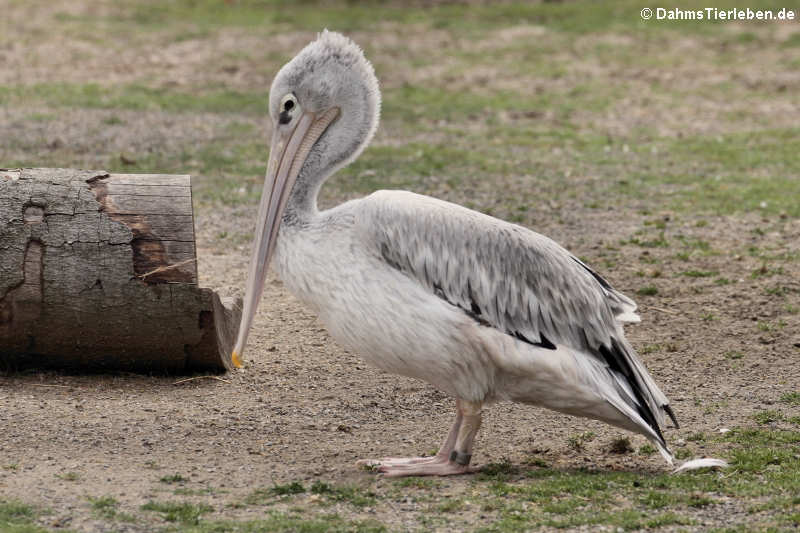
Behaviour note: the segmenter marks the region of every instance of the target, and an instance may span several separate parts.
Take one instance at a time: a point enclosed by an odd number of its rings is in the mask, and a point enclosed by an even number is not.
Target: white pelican
[[[260,298],[270,261],[288,289],[318,314],[336,340],[381,369],[426,381],[456,398],[457,412],[451,431],[435,456],[365,461],[387,475],[444,475],[468,473],[475,435],[481,423],[481,408],[489,402],[507,400],[542,406],[564,413],[592,418],[644,435],[653,442],[668,462],[673,461],[660,429],[666,414],[678,425],[666,399],[624,336],[622,323],[639,321],[635,303],[557,243],[528,229],[444,201],[404,191],[380,191],[322,212],[317,209],[317,195],[325,179],[360,155],[377,129],[381,98],[373,69],[357,45],[342,35],[325,30],[279,71],[271,86],[269,108],[274,130],[249,273],[243,315],[232,360],[238,366]]]

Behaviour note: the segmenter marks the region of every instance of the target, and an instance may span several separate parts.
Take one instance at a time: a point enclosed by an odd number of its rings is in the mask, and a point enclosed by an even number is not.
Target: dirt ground
[[[494,515],[478,505],[462,505],[456,524],[424,522],[428,504],[397,493],[397,484],[355,467],[355,460],[393,455],[419,455],[434,451],[450,426],[455,402],[426,384],[378,371],[335,344],[315,317],[271,277],[253,328],[243,370],[219,376],[80,375],[13,371],[0,377],[0,496],[48,509],[36,522],[43,527],[81,531],[150,531],[168,526],[159,516],[139,511],[148,501],[181,499],[214,508],[203,517],[210,520],[247,520],[262,517],[264,508],[242,504],[253,491],[295,481],[354,486],[386,496],[373,505],[354,507],[339,502],[328,508],[351,519],[375,519],[392,529],[467,529],[489,525]],[[535,203],[522,223],[551,237],[582,258],[639,303],[643,323],[626,327],[627,334],[673,406],[682,428],[664,430],[668,442],[685,457],[726,456],[731,445],[711,439],[692,439],[693,435],[719,436],[724,429],[752,426],[755,414],[775,409],[780,397],[800,391],[800,218],[772,213],[701,214],[662,207],[671,185],[664,185],[648,198],[614,198],[607,209],[588,208],[580,197]],[[258,38],[222,30],[212,43],[197,39],[163,49],[139,36],[128,52],[74,39],[60,43],[44,38],[31,64],[26,42],[5,42],[0,51],[0,83],[7,85],[53,81],[78,82],[101,74],[109,85],[156,79],[155,86],[188,87],[225,78],[228,88],[266,86],[273,71],[257,64],[261,57],[231,60],[237,68],[225,74],[203,68],[239,50],[268,44],[282,52],[299,48],[309,36],[301,31]],[[259,139],[267,139],[264,120],[199,113],[166,117],[153,110],[60,109],[58,119],[38,123],[30,113],[53,112],[45,105],[2,109],[0,130],[10,147],[8,157],[65,161],[75,166],[105,167],[108,153],[166,151],[216,138],[217,131],[248,124]],[[609,448],[624,432],[598,423],[512,403],[489,406],[476,445],[474,462],[527,465],[537,458],[562,471],[583,468],[660,474],[668,468],[657,454],[613,453]],[[249,254],[248,234],[257,209],[256,204],[226,205],[207,201],[196,212],[198,263],[202,284],[233,296],[242,292]],[[734,99],[723,102],[698,98],[681,110],[637,100],[618,101],[608,112],[575,111],[581,127],[621,135],[633,135],[643,123],[654,123],[659,134],[672,138],[687,134],[725,134],[736,113],[742,111]],[[749,516],[746,508],[722,497],[716,506],[691,511],[695,530],[739,525]],[[554,90],[571,82],[567,75],[543,81],[519,79],[511,88],[486,65],[463,74],[460,84],[488,78],[482,89],[513,89],[530,82]],[[795,102],[783,93],[752,113],[777,127],[797,123]],[[47,32],[54,13],[14,3],[8,24],[23,24],[30,36]],[[431,65],[403,72],[385,71],[384,88],[448,78]],[[467,202],[485,210],[497,204],[482,185],[461,193],[432,180],[428,192],[446,191],[449,200]],[[444,479],[437,486],[437,500],[472,498],[474,476]],[[748,83],[798,83],[792,73],[763,72],[756,66],[740,71]],[[113,496],[120,511],[136,518],[109,522],[89,501]],[[694,91],[700,73],[678,67],[668,72],[684,77],[681,90]],[[631,91],[659,82],[643,70],[625,79]],[[578,191],[591,190],[597,177],[576,173],[568,183]],[[272,510],[314,505],[314,494],[274,504]],[[66,17],[92,12],[90,1],[57,8]],[[390,55],[398,44],[389,37],[372,41],[377,54]],[[702,47],[688,36],[674,47],[702,55]],[[376,140],[381,147],[405,142],[384,129]],[[573,57],[579,74],[594,75],[597,65]],[[633,237],[668,241],[668,247],[635,245]],[[513,176],[507,184],[530,188],[528,176]],[[349,195],[335,188],[326,198],[328,205]],[[800,415],[800,406],[780,406],[786,418]],[[519,29],[501,32],[506,44],[520,38]],[[448,40],[448,33],[432,31],[428,43]],[[595,47],[599,38],[587,37],[576,46]],[[95,127],[113,115],[124,124]],[[535,39],[541,29],[531,27],[522,36]],[[634,451],[646,443],[643,438],[631,437]],[[65,64],[85,60],[79,71]],[[580,447],[575,439],[593,433]],[[486,41],[471,43],[477,53]],[[559,121],[545,112],[543,121]]]
[[[104,523],[87,511],[86,496],[112,496],[131,511],[172,489],[159,479],[178,472],[190,487],[213,487],[217,493],[198,499],[215,505],[240,501],[256,488],[298,480],[322,479],[378,488],[388,483],[353,465],[358,458],[427,453],[436,448],[453,416],[452,400],[423,383],[378,372],[332,342],[321,325],[276,281],[269,282],[252,336],[245,369],[220,377],[177,383],[178,378],[127,375],[76,376],[36,373],[4,377],[0,391],[4,432],[0,452],[6,465],[17,465],[2,472],[0,492],[56,510],[49,523],[82,531],[104,530]],[[778,332],[761,332],[757,325],[779,313],[762,292],[776,280],[752,280],[749,274],[761,264],[744,256],[733,262],[709,256],[702,266],[736,281],[720,290],[696,294],[682,278],[671,278],[667,269],[658,281],[660,296],[643,299],[641,324],[627,328],[636,347],[659,345],[659,349],[642,357],[674,405],[682,429],[667,429],[667,439],[678,449],[686,444],[685,436],[699,432],[711,434],[747,422],[753,413],[772,407],[777,396],[800,389],[800,369],[796,363],[798,322],[791,323]],[[660,457],[610,454],[607,448],[622,432],[597,423],[523,406],[500,404],[489,407],[477,442],[477,464],[504,460],[520,463],[537,454],[560,468],[592,466],[604,469],[665,470]],[[800,239],[800,221],[771,221],[769,231],[758,237],[740,230],[749,223],[760,228],[764,221],[718,218],[700,230],[690,225],[676,230],[698,234],[720,248],[744,249],[753,244],[795,250]],[[201,246],[211,225],[199,220],[200,268],[205,285],[224,289],[243,286],[247,255]],[[563,243],[585,242],[572,250],[587,256],[596,247],[584,238],[591,232],[613,240],[626,234],[613,216],[596,218],[576,217],[557,233]],[[403,527],[403,514],[387,506],[373,516],[389,525]],[[598,436],[579,452],[568,446],[569,437],[588,431]],[[611,280],[622,289],[635,285],[635,273],[619,269]],[[219,516],[246,518],[259,511],[220,508]],[[465,478],[446,480],[443,490],[460,492],[469,481]],[[146,531],[148,524],[116,525],[118,530]],[[798,271],[784,272],[782,283],[796,283]],[[698,319],[699,312],[713,313],[719,319],[708,323]],[[736,523],[736,516],[720,515],[712,523]],[[693,447],[693,457],[719,451]],[[731,362],[724,354],[741,351],[742,358]],[[78,481],[59,479],[70,471],[78,475]],[[645,442],[635,437],[634,448]]]

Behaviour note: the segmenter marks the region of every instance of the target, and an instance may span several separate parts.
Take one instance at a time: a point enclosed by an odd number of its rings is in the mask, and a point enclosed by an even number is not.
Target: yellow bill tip
[[[242,368],[242,363],[238,353],[234,350],[232,353],[232,361],[233,365],[237,368]]]

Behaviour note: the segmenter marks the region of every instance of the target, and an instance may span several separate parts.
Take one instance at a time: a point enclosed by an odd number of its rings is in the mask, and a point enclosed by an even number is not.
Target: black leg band
[[[471,458],[471,454],[464,454],[453,450],[450,455],[450,460],[460,465],[465,466],[470,464]]]

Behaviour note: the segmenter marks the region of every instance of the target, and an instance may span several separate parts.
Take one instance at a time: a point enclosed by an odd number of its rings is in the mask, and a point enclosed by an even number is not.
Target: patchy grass
[[[248,504],[260,504],[271,503],[277,497],[287,496],[299,494],[306,492],[306,489],[302,483],[296,481],[283,485],[277,484],[270,488],[264,489],[257,489],[250,493],[244,501]]]
[[[782,509],[787,509],[787,513],[768,516],[760,527],[780,527],[793,525],[790,502],[795,500],[800,481],[794,474],[800,466],[795,447],[800,440],[800,432],[738,428],[723,436],[714,437],[698,434],[690,435],[692,442],[702,441],[733,445],[731,470],[727,472],[692,472],[686,475],[652,474],[607,471],[539,469],[522,472],[513,480],[488,487],[487,499],[495,498],[494,506],[500,509],[498,520],[485,531],[508,531],[530,527],[546,526],[562,528],[607,524],[627,530],[672,525],[690,525],[695,523],[694,510],[707,508],[720,503],[720,496],[756,502]],[[620,502],[610,498],[609,494],[621,495],[631,508],[619,510]],[[639,450],[649,454],[656,451],[647,445]],[[523,514],[518,511],[526,506],[530,510]]]
[[[99,515],[106,518],[110,518],[114,516],[116,512],[116,508],[118,504],[117,500],[111,496],[95,497],[88,496],[87,498],[93,510]]]
[[[183,483],[189,480],[178,473],[162,476],[159,480],[160,482],[168,484],[179,483]]]
[[[637,236],[631,237],[631,239],[623,244],[629,244],[639,246],[645,248],[665,248],[669,247],[669,243],[665,237],[665,232],[662,231],[658,236],[650,238],[641,238]]]
[[[276,485],[272,487],[271,492],[276,495],[286,495],[297,494],[305,492],[305,488],[301,483],[297,482],[293,482],[285,485]]]
[[[384,525],[375,520],[348,520],[337,514],[329,514],[310,516],[305,512],[288,512],[270,511],[263,518],[256,520],[237,521],[233,520],[215,521],[207,521],[203,520],[193,525],[178,524],[176,531],[183,533],[217,533],[221,532],[238,533],[272,532],[279,533],[375,533],[383,533],[389,530]]]
[[[223,490],[221,490],[210,487],[200,488],[196,488],[180,487],[173,490],[173,495],[184,496],[198,496],[211,495],[226,492]]]
[[[50,108],[66,107],[71,108],[146,111],[161,111],[169,113],[186,113],[190,112],[215,113],[249,113],[262,115],[267,113],[267,92],[243,93],[231,90],[222,90],[190,93],[174,89],[153,88],[140,85],[132,85],[105,87],[94,84],[40,83],[27,86],[0,86],[0,106],[46,106]],[[111,125],[120,124],[119,119],[113,116],[104,119],[104,124]]]
[[[673,210],[727,214],[745,211],[755,211],[767,213],[783,213],[800,217],[800,205],[792,199],[800,196],[800,162],[789,155],[800,149],[800,129],[789,129],[762,130],[755,136],[749,133],[734,133],[714,138],[696,137],[664,142],[664,152],[659,151],[659,157],[670,171],[660,171],[656,174],[640,173],[637,187],[628,187],[627,191],[640,194],[667,188],[670,192],[661,196]]]
[[[512,463],[508,459],[504,459],[499,462],[490,463],[482,466],[477,476],[477,479],[482,480],[495,480],[497,481],[506,480],[518,473],[518,467]]]
[[[507,2],[482,5],[441,3],[359,2],[290,3],[277,0],[135,2],[124,0],[93,9],[54,9],[52,34],[23,27],[0,37],[4,55],[29,48],[33,67],[0,85],[0,109],[7,118],[0,127],[0,166],[105,167],[112,171],[192,173],[198,221],[211,213],[236,214],[236,228],[220,228],[214,235],[227,247],[247,243],[252,223],[242,213],[258,200],[267,159],[267,88],[274,71],[323,26],[353,33],[375,65],[383,90],[382,126],[374,144],[325,186],[323,204],[385,188],[407,188],[441,197],[533,227],[552,221],[567,229],[582,215],[615,217],[622,231],[596,248],[580,244],[616,283],[627,271],[640,273],[626,288],[656,308],[662,324],[681,316],[680,295],[745,293],[755,284],[760,297],[779,306],[742,333],[783,346],[800,313],[789,278],[798,254],[769,240],[800,214],[799,128],[789,120],[797,109],[798,32],[776,25],[642,21],[635,1]],[[565,468],[562,455],[548,450],[527,460],[491,462],[476,476],[456,480],[408,479],[349,485],[333,481],[293,482],[234,495],[210,490],[157,486],[188,501],[151,502],[140,508],[169,531],[195,532],[449,530],[520,531],[540,528],[607,529],[699,529],[726,504],[748,513],[740,530],[780,530],[798,527],[798,393],[781,394],[774,409],[745,413],[725,436],[690,426],[677,452],[682,459],[706,453],[731,460],[732,469],[671,476],[648,466],[657,449],[645,443],[629,458],[611,457],[590,431],[567,438],[568,457],[598,451],[599,464],[592,469]],[[39,531],[36,508],[8,501],[0,506],[0,531]],[[681,326],[679,341],[648,336],[641,353],[655,363],[683,355],[692,333]],[[717,240],[718,216],[743,216],[742,229],[753,242],[750,249],[725,250]],[[763,358],[759,349],[721,342],[713,353],[727,369],[747,367]],[[727,332],[731,307],[696,307],[685,319],[702,319],[701,330]],[[123,515],[114,498],[98,497],[81,506],[111,531]],[[77,50],[67,69],[47,63],[47,52],[61,46],[62,40]],[[111,73],[95,84],[74,76],[86,50],[86,63]],[[157,59],[177,50],[177,57],[159,67],[146,60],[129,69],[117,68],[135,56]],[[164,462],[162,484],[187,481]],[[238,519],[236,514],[258,504],[257,519]],[[24,475],[25,465],[4,465],[7,476]],[[213,491],[220,517],[201,502]],[[759,8],[784,7],[770,0]],[[381,521],[361,519],[374,511]],[[59,479],[78,483],[67,471]],[[633,460],[635,470],[618,469]]]
[[[443,492],[440,479],[412,478],[392,481],[385,497],[372,489],[316,481],[308,488],[298,481],[265,489],[247,504],[271,503],[276,498],[306,495],[321,496],[327,504],[322,506],[306,505],[268,511],[257,520],[206,520],[203,516],[213,510],[206,505],[187,502],[150,502],[140,509],[159,513],[176,531],[201,533],[219,531],[243,532],[260,531],[350,531],[379,532],[391,529],[381,522],[356,520],[327,512],[330,504],[346,504],[356,509],[380,509],[387,504],[385,498],[422,502],[421,522],[432,528],[461,523],[461,514],[480,508],[486,519],[476,530],[504,532],[541,528],[590,528],[603,525],[625,530],[671,526],[695,526],[700,519],[698,514],[729,500],[741,501],[750,511],[750,528],[761,529],[794,527],[800,480],[795,474],[800,468],[796,449],[800,442],[800,431],[760,428],[735,428],[725,435],[690,433],[685,440],[721,450],[732,464],[727,471],[695,471],[679,475],[657,472],[598,469],[560,469],[541,465],[521,467],[505,460],[485,466],[481,473]],[[29,506],[8,503],[0,512],[0,520],[30,521],[34,511]],[[112,520],[118,503],[112,498],[90,499],[98,515]],[[648,444],[639,449],[640,454],[651,455],[656,451]],[[586,442],[592,440],[586,433],[575,437],[575,441]],[[684,455],[697,456],[689,450]]]
[[[245,500],[245,504],[272,504],[279,498],[294,496],[308,492],[324,497],[326,502],[337,502],[348,503],[356,507],[363,507],[375,504],[377,495],[372,491],[355,485],[337,485],[317,480],[307,489],[302,483],[297,481],[282,485],[278,485],[265,489],[255,489]],[[424,482],[417,484],[408,481],[409,486],[422,486]]]
[[[708,271],[692,270],[684,271],[680,274],[687,277],[701,278],[717,276],[720,273],[716,271]]]
[[[594,432],[588,431],[578,435],[574,435],[568,438],[568,443],[570,447],[576,451],[584,451],[586,444],[594,440],[596,436]]]
[[[122,31],[131,25],[142,31],[159,31],[169,27],[183,28],[182,39],[203,37],[221,27],[231,27],[278,30],[292,29],[317,32],[322,27],[334,28],[340,31],[363,31],[379,21],[397,25],[421,25],[425,29],[457,31],[469,36],[511,25],[534,24],[569,34],[582,34],[613,31],[642,33],[659,32],[670,34],[677,31],[703,34],[719,32],[720,22],[674,21],[668,24],[642,20],[639,16],[641,4],[628,0],[601,5],[585,0],[564,4],[513,2],[497,4],[470,4],[467,10],[461,5],[445,3],[404,5],[400,3],[369,0],[355,4],[344,2],[332,2],[319,5],[301,5],[285,0],[251,0],[234,4],[220,4],[212,0],[183,0],[165,3],[151,0],[121,6],[114,16],[99,18],[62,13],[58,19],[63,23],[85,24],[90,21],[104,23]],[[764,45],[762,33],[753,22],[754,31],[725,37],[725,41],[748,45]],[[715,6],[722,8],[741,7],[733,1],[714,1]],[[779,10],[785,4],[769,1],[759,7]],[[680,1],[676,6],[687,8],[694,4]],[[788,40],[783,46],[791,47],[794,41]]]
[[[101,12],[56,15],[58,25],[85,38],[87,29],[106,28],[128,38],[131,46],[145,46],[136,33],[149,32],[157,39],[212,41],[226,28],[247,34],[318,30],[325,26],[345,31],[373,32],[375,20],[413,34],[434,30],[453,39],[469,38],[482,46],[435,47],[371,50],[366,36],[367,51],[377,64],[379,74],[445,64],[444,72],[429,78],[384,85],[383,128],[401,135],[404,141],[371,146],[356,163],[331,182],[330,192],[344,196],[390,186],[426,191],[439,186],[490,193],[492,176],[499,181],[528,178],[530,188],[543,190],[556,199],[570,193],[552,185],[566,176],[597,175],[590,187],[571,177],[573,193],[586,196],[586,204],[604,206],[610,193],[632,200],[651,196],[678,212],[736,213],[746,211],[800,215],[795,197],[800,193],[797,128],[768,128],[744,115],[724,116],[732,131],[716,135],[662,135],[638,128],[609,137],[602,132],[602,118],[639,96],[642,89],[637,79],[586,78],[582,71],[554,57],[565,48],[586,62],[601,61],[612,71],[626,73],[659,61],[662,68],[685,68],[686,60],[669,49],[667,36],[676,30],[689,31],[707,48],[731,41],[722,24],[643,22],[638,14],[641,7],[628,0],[602,6],[589,2],[456,6],[439,4],[422,9],[390,3],[295,5],[289,10],[274,2],[223,3],[185,0],[173,2],[118,3]],[[183,114],[206,113],[235,118],[241,129],[221,129],[214,139],[187,142],[178,152],[155,145],[130,156],[135,163],[124,170],[147,172],[191,172],[196,176],[198,202],[232,204],[257,201],[266,160],[266,135],[254,136],[252,117],[266,122],[266,88],[233,85],[226,75],[188,86],[158,84],[145,73],[139,78],[108,84],[43,81],[0,87],[0,107],[31,109],[29,120],[46,124],[63,120],[63,108],[109,111],[98,122],[107,127],[123,128],[128,121],[115,112],[159,113],[179,119]],[[244,49],[221,58],[240,69],[264,68],[268,78],[289,57],[291,50],[266,53]],[[494,87],[491,75],[484,86],[472,84],[470,91],[453,83],[483,68],[500,68],[512,78],[567,79],[565,84],[520,83]],[[32,151],[12,149],[21,142],[12,136],[10,146],[0,147],[4,165],[63,165],[70,155],[69,147],[59,150],[51,163],[39,153],[33,160],[24,155]],[[525,194],[495,189],[501,214],[522,223],[530,221]],[[756,24],[747,34],[758,38],[732,41],[744,56],[775,40],[764,25]],[[653,85],[658,94],[648,109],[671,109],[685,101],[687,94]],[[496,39],[496,33],[528,23],[544,29],[511,41]],[[636,54],[631,44],[606,45],[603,39],[613,35],[649,43],[653,54]],[[660,236],[641,236],[630,242],[643,247],[665,247],[669,244]],[[571,45],[574,32],[599,36],[594,45]],[[707,92],[728,104],[731,88],[724,85]],[[94,165],[119,168],[119,153],[112,153]],[[773,100],[777,96],[754,87],[750,96]],[[790,91],[777,95],[782,101],[793,102]],[[586,127],[597,120],[599,128]]]
[[[357,507],[363,507],[373,505],[376,501],[376,494],[372,491],[357,486],[349,485],[335,485],[320,481],[315,481],[310,488],[310,492],[314,494],[322,495],[330,501],[339,502],[346,502]]]
[[[654,286],[646,286],[640,288],[636,290],[636,293],[641,296],[656,296],[659,292],[658,288]]]
[[[800,392],[795,391],[793,392],[789,392],[781,395],[780,400],[781,402],[796,406],[800,405]]]
[[[185,501],[179,502],[162,502],[150,501],[139,508],[144,511],[151,511],[159,513],[165,521],[191,525],[199,525],[201,515],[214,511],[212,507],[206,504],[197,504]]]
[[[37,526],[34,521],[42,512],[34,507],[15,500],[0,500],[0,532],[5,533],[48,533],[47,529]],[[65,533],[69,533],[69,530],[59,530]]]
[[[410,8],[393,2],[385,3],[372,0],[357,4],[333,3],[310,7],[283,0],[249,1],[226,5],[209,0],[193,1],[183,0],[167,3],[148,1],[125,6],[112,18],[104,18],[99,21],[120,29],[131,24],[141,30],[159,31],[170,25],[193,29],[185,38],[203,36],[221,27],[291,29],[315,31],[327,26],[342,31],[362,30],[375,24],[376,19],[388,23],[407,25],[423,24],[427,29],[444,29],[463,32],[479,32],[512,24],[543,24],[563,32],[580,32],[603,31],[610,28],[641,29],[645,27],[640,18],[628,16],[639,12],[638,4],[627,1],[611,6],[599,6],[590,2],[574,2],[557,9],[548,4],[506,3],[495,5],[473,5],[466,9],[459,5],[435,4],[424,9]],[[78,24],[93,20],[87,17],[63,14],[60,18],[62,22]],[[680,27],[692,27],[686,25],[674,24]]]
[[[784,415],[780,411],[774,410],[765,410],[754,414],[753,419],[758,423],[764,425],[771,424],[785,419]]]
[[[129,514],[119,511],[119,502],[111,496],[106,496],[98,497],[86,496],[89,502],[93,513],[96,517],[110,521],[129,522],[135,522],[135,517]]]
[[[4,501],[0,501],[0,524],[8,524],[16,522],[29,522],[36,516],[36,512],[32,506],[24,504],[20,502],[3,500]]]
[[[657,452],[657,449],[653,446],[649,444],[645,444],[641,446],[640,445],[638,452],[643,455],[651,455]]]
[[[407,478],[401,478],[394,481],[394,485],[398,488],[404,489],[406,488],[427,490],[431,490],[440,487],[441,483],[436,479],[425,477],[409,477]]]

